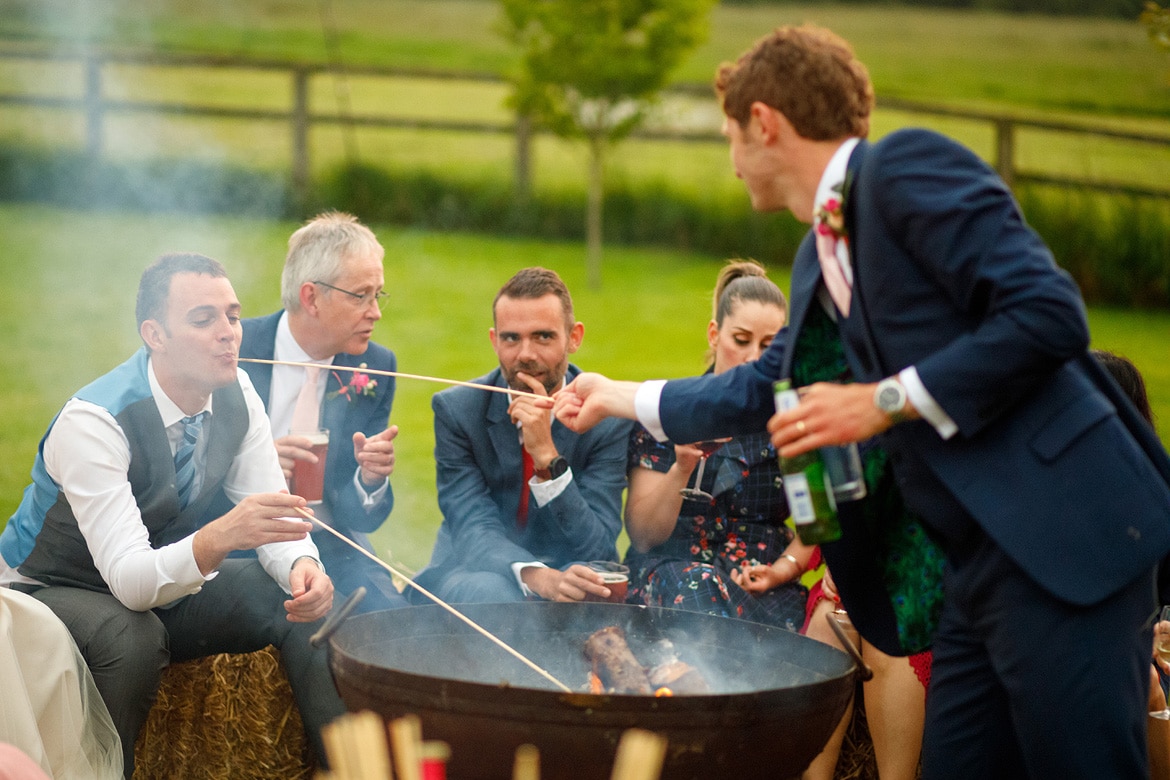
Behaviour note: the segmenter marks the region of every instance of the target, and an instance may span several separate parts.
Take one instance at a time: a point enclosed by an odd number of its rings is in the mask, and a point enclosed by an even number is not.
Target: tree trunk
[[[602,218],[604,187],[604,160],[605,142],[603,138],[596,136],[589,138],[590,150],[587,201],[587,249],[586,266],[588,286],[593,289],[600,289],[602,282],[601,270],[602,262]]]

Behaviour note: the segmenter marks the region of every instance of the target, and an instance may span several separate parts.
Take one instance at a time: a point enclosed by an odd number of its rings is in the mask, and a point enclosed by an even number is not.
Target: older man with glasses
[[[244,320],[240,358],[275,361],[279,364],[241,362],[266,406],[285,479],[292,479],[295,464],[317,463],[318,459],[312,448],[314,431],[329,431],[321,503],[314,505],[315,514],[332,528],[370,552],[374,551],[366,535],[380,527],[392,510],[394,498],[389,479],[395,463],[394,440],[399,428],[387,425],[395,390],[394,379],[360,370],[396,371],[395,353],[370,340],[388,296],[384,291],[383,249],[372,232],[351,215],[331,211],[315,217],[292,234],[281,281],[283,309],[267,316]],[[363,585],[368,592],[360,607],[364,612],[408,605],[384,568],[329,532],[318,528],[312,535],[339,594],[348,595]],[[292,482],[293,493],[304,494],[304,486]]]

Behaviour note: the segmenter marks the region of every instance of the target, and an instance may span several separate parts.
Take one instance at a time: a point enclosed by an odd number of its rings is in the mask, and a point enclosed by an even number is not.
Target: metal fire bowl
[[[763,775],[773,778],[797,777],[822,748],[842,716],[855,687],[857,668],[846,654],[812,639],[765,625],[695,613],[618,604],[525,603],[460,605],[462,612],[574,690],[564,692],[439,606],[422,606],[350,617],[330,639],[330,666],[340,693],[350,711],[372,710],[388,720],[412,713],[421,718],[423,738],[447,741],[452,749],[447,775],[453,780],[510,779],[516,747],[529,742],[539,749],[542,780],[603,780],[610,776],[619,739],[626,729],[636,727],[665,734],[669,741],[662,778],[708,780]],[[701,670],[713,689],[710,694],[684,696],[598,695],[587,692],[588,666],[581,652],[585,638],[608,624],[622,626],[635,653],[660,639],[671,639],[681,659]]]

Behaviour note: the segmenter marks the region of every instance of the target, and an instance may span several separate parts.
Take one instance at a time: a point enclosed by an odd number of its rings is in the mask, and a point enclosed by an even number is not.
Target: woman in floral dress
[[[629,603],[663,606],[750,620],[798,631],[803,623],[807,591],[799,582],[813,551],[801,545],[785,522],[788,512],[775,450],[766,432],[724,440],[703,462],[703,450],[696,444],[659,443],[645,428],[637,424],[631,434],[629,484],[625,521],[631,544],[625,559],[630,568]],[[786,303],[780,289],[765,276],[763,268],[752,261],[737,261],[723,267],[715,287],[712,319],[707,327],[709,372],[719,373],[759,357],[786,320]],[[743,568],[767,565],[768,589],[750,594],[737,584],[743,580]]]

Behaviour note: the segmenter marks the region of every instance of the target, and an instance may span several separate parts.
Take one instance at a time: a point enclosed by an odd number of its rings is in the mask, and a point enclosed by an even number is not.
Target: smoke
[[[0,148],[0,200],[41,202],[69,208],[200,215],[231,213],[271,218],[285,215],[289,209],[287,152],[281,166],[263,170],[247,165],[247,160],[279,158],[271,144],[272,128],[234,120],[170,116],[120,108],[112,103],[151,102],[224,105],[216,95],[239,74],[104,61],[101,56],[114,50],[149,51],[154,43],[157,20],[167,9],[126,2],[50,2],[25,2],[20,30],[36,44],[22,49],[52,54],[52,58],[4,59],[8,93],[24,97],[75,98],[86,102],[85,108],[6,107],[0,125],[7,140]],[[87,69],[87,61],[102,63]],[[101,100],[92,102],[95,88]],[[237,102],[235,108],[255,107]]]

